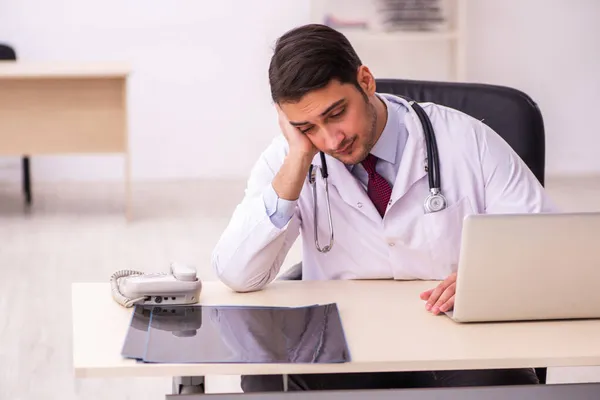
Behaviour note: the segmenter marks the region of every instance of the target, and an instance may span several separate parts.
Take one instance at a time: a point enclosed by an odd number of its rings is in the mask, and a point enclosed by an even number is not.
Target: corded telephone
[[[201,281],[197,278],[195,268],[176,263],[171,263],[169,273],[149,274],[132,270],[123,270],[115,272],[111,277],[111,288],[113,299],[121,305],[128,308],[137,304],[152,305],[170,305],[193,304],[198,303],[202,285]]]

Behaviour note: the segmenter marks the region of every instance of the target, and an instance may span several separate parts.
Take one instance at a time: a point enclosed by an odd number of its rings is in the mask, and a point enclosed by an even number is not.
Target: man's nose
[[[337,151],[341,146],[345,138],[345,136],[341,131],[337,130],[328,130],[325,132],[326,138],[326,144],[329,150],[333,152]]]

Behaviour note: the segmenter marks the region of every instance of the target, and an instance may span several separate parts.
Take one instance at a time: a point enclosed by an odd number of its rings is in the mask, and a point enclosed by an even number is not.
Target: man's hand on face
[[[446,312],[452,309],[454,305],[456,285],[456,280],[457,274],[455,272],[449,276],[436,287],[421,293],[420,298],[426,301],[426,310],[431,312],[435,315],[437,315],[441,312]]]
[[[312,160],[318,151],[309,138],[295,127],[291,125],[286,116],[277,104],[277,109],[279,120],[279,126],[289,146],[289,152],[284,161],[281,167],[273,179],[272,186],[278,197],[285,200],[294,201],[298,199],[311,165]]]
[[[280,107],[277,104],[278,119],[280,128],[289,145],[291,154],[292,152],[300,156],[305,156],[311,159],[318,153],[318,150],[306,135],[298,131],[298,129],[291,125]]]

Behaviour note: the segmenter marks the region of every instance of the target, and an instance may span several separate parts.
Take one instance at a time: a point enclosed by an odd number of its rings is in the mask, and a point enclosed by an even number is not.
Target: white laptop
[[[454,310],[446,314],[457,322],[512,321],[600,318],[600,213],[560,213],[556,214],[529,214],[509,215],[503,214],[471,215],[464,219]]]

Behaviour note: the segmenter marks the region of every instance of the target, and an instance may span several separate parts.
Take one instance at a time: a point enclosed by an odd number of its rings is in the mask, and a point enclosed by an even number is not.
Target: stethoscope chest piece
[[[445,197],[440,193],[439,189],[433,188],[430,193],[425,200],[424,206],[426,213],[439,212],[447,207],[447,202]]]

